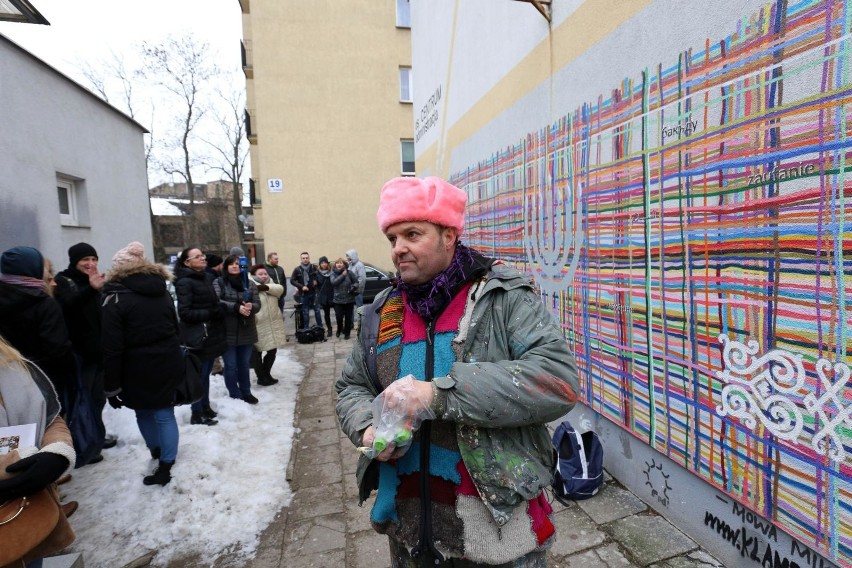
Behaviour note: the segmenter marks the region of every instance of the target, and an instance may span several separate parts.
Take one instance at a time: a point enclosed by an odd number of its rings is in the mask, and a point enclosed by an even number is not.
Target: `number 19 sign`
[[[275,178],[269,178],[268,181],[268,191],[271,193],[279,193],[283,191],[283,183],[281,179]]]

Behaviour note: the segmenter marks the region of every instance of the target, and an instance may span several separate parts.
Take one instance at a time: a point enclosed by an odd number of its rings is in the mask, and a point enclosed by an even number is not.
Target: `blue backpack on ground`
[[[566,420],[559,425],[553,435],[553,444],[557,454],[557,463],[552,484],[555,498],[565,505],[568,500],[581,500],[590,498],[597,493],[603,481],[603,448],[596,433],[592,431],[586,432],[581,434],[574,429],[570,423]]]

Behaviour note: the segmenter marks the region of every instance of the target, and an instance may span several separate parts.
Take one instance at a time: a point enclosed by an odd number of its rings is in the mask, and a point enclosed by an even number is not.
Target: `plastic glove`
[[[108,401],[111,407],[115,409],[121,409],[124,405],[123,400],[117,395],[108,397]]]
[[[68,459],[61,455],[49,452],[40,452],[22,459],[6,467],[6,472],[14,475],[10,478],[0,481],[0,502],[32,494],[42,489],[60,477],[69,465]]]
[[[435,419],[435,413],[431,410],[432,388],[429,383],[416,380],[411,374],[394,382],[373,400],[373,425],[375,432],[372,446],[361,452],[373,458],[389,449],[393,450],[393,458],[400,458],[410,446],[413,438],[413,432],[419,428],[423,420]]]

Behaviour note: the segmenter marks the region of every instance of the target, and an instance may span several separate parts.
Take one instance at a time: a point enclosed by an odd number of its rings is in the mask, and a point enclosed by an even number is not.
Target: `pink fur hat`
[[[377,221],[383,233],[391,225],[405,221],[426,221],[438,225],[455,228],[461,234],[464,228],[464,213],[467,196],[464,191],[437,177],[418,178],[414,177],[397,177],[386,182],[381,190],[379,208],[377,212]]]
[[[144,246],[140,243],[135,241],[130,243],[125,247],[116,252],[112,259],[113,267],[130,262],[137,262],[144,259]]]

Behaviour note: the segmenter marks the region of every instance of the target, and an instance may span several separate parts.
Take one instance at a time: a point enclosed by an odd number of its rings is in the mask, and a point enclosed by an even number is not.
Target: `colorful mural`
[[[713,39],[653,68],[635,69],[635,75],[550,125],[451,177],[453,182],[466,189],[471,200],[465,241],[483,251],[514,261],[536,279],[545,300],[560,319],[581,367],[584,399],[592,408],[841,566],[852,567],[852,383],[850,379],[852,328],[852,183],[846,178],[852,162],[849,114],[852,101],[852,1],[775,1],[744,20],[728,37]]]

